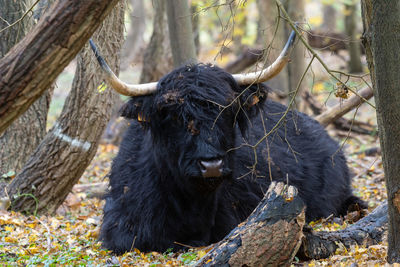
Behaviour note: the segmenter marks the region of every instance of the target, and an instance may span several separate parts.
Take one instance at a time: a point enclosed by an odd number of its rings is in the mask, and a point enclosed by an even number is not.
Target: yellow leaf
[[[375,167],[373,164],[369,169],[368,171],[370,172],[374,172],[375,171]]]
[[[323,20],[322,16],[318,15],[319,16],[313,16],[308,19],[309,24],[311,24],[311,26],[318,26],[322,24]]]
[[[36,224],[34,223],[29,223],[25,225],[32,229],[36,227]]]
[[[29,247],[28,249],[29,253],[33,254],[37,254],[40,250],[40,248],[33,246],[34,247]]]
[[[13,238],[15,237],[10,237],[8,236],[4,238],[5,242],[12,243],[18,243],[17,239]]]
[[[101,93],[101,92],[106,91],[104,90],[108,87],[107,86],[104,82],[102,83],[97,87],[97,91]]]
[[[206,255],[206,252],[203,250],[201,250],[197,252],[198,257],[201,258]]]
[[[323,91],[324,89],[324,84],[322,82],[318,82],[314,84],[313,89],[314,92],[319,93]]]
[[[4,227],[5,230],[10,232],[13,231],[13,227],[7,226]]]
[[[35,234],[30,234],[28,238],[30,243],[33,242],[35,242],[38,238],[39,237]]]

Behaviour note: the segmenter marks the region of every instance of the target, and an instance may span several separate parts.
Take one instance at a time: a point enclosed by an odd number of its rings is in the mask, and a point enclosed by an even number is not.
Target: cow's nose
[[[200,169],[202,173],[203,177],[207,178],[208,177],[220,177],[222,174],[222,163],[223,163],[222,159],[214,159],[212,160],[201,160],[199,161]]]

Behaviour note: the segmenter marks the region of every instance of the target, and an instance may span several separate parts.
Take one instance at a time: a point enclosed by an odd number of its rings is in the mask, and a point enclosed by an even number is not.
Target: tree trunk
[[[173,63],[172,56],[171,45],[168,39],[169,37],[169,33],[167,25],[166,3],[169,1],[161,0],[154,0],[153,3],[155,9],[155,13],[153,21],[153,31],[150,42],[144,54],[143,61],[143,65],[141,74],[140,79],[140,83],[145,83],[158,81],[162,77],[173,69]]]
[[[175,68],[183,65],[189,63],[197,62],[196,53],[193,34],[192,30],[191,15],[187,0],[166,0],[166,6],[170,39],[174,64]]]
[[[257,44],[261,45],[264,49],[265,61],[261,64],[269,65],[278,57],[287,39],[285,36],[285,30],[284,21],[278,17],[278,9],[274,0],[257,0],[257,4],[259,16],[258,21]],[[286,68],[277,75],[266,83],[272,88],[280,91],[286,95],[290,91],[289,84],[289,77]],[[276,26],[278,26],[277,32],[275,33]]]
[[[246,2],[243,2],[239,1],[232,6],[235,10],[234,14],[235,18],[232,24],[232,40],[233,44],[232,49],[234,54],[237,55],[242,52],[246,45],[242,44],[242,39],[245,34],[246,29],[247,25],[247,14],[248,12],[245,7]]]
[[[43,15],[42,18],[33,30],[23,39],[6,55],[0,61],[0,134],[18,117],[29,108],[31,104],[43,94],[50,86],[65,67],[76,55],[108,13],[109,13],[119,0],[86,0],[84,1],[74,0],[68,1],[57,1],[48,12]]]
[[[305,60],[306,52],[306,47],[299,41],[291,53],[291,64],[288,64],[287,70],[288,74],[289,84],[289,89],[288,93],[293,92],[299,85],[298,91],[295,97],[295,108],[301,111],[305,111],[306,107],[303,103],[301,95],[308,87],[307,75],[304,79],[301,84],[298,83],[306,70],[306,64]],[[300,22],[304,21],[305,5],[304,0],[285,0],[285,6],[291,19],[295,21]],[[285,36],[287,40],[292,30],[290,26],[286,23],[285,32]],[[290,102],[290,98],[288,101]]]
[[[171,50],[168,36],[167,17],[165,7],[165,0],[154,0],[153,4],[155,11],[153,22],[153,31],[150,42],[144,54],[142,70],[139,83],[145,83],[158,81],[162,76],[171,71],[173,67]],[[127,120],[119,116],[119,112],[113,112],[113,117],[107,127],[105,135],[107,142],[117,145],[122,141],[123,134],[129,126]]]
[[[386,183],[388,202],[389,223],[388,230],[388,254],[387,259],[389,263],[400,262],[400,153],[400,63],[400,2],[397,0],[377,1],[369,0],[362,0],[362,11],[364,31],[363,40],[366,51],[368,64],[374,89],[374,93],[377,109],[377,118],[379,133]]]
[[[192,26],[192,31],[194,39],[195,48],[196,54],[196,59],[199,55],[200,51],[200,32],[199,28],[200,18],[197,4],[193,1],[191,1],[190,6],[190,11],[192,15],[192,20],[191,18]]]
[[[351,5],[345,5],[345,27],[346,33],[349,39],[347,44],[350,57],[350,59],[348,62],[348,71],[351,73],[358,73],[362,72],[361,56],[360,41],[357,37],[356,16],[357,9],[358,3],[355,2]]]
[[[127,35],[126,39],[123,45],[121,56],[121,70],[127,69],[130,64],[135,61],[136,58],[140,57],[141,52],[144,48],[145,44],[143,36],[145,30],[146,24],[145,11],[144,4],[144,0],[131,0],[130,24],[130,28]]]
[[[257,38],[257,42],[263,41],[264,44],[269,46],[266,48],[267,62],[271,62],[277,58],[291,31],[289,26],[284,20],[280,19],[275,0],[258,0],[257,3],[259,11],[259,28],[265,30],[259,31],[259,35]],[[266,83],[272,88],[279,90],[285,94],[288,94],[296,89],[299,81],[306,67],[304,58],[305,56],[305,47],[299,43],[293,50],[291,54],[291,64],[275,77]],[[302,21],[304,12],[304,0],[284,0],[283,3],[291,18],[297,21]],[[307,85],[307,81],[303,81],[299,88],[299,91],[296,97],[296,105],[299,109],[298,105],[301,101],[301,93]],[[276,33],[275,34],[276,26],[279,23]]]
[[[286,185],[282,183],[272,182],[268,190],[263,199],[252,213],[247,220],[240,224],[234,229],[221,241],[214,246],[195,266],[290,266],[300,246],[303,234],[302,229],[305,222],[305,208],[304,203],[298,195],[295,187]]]
[[[321,30],[319,30],[323,33],[331,33],[335,32],[336,28],[336,11],[333,5],[331,4],[327,4],[323,3],[323,22],[321,26]]]
[[[52,89],[49,89],[20,117],[11,124],[3,134],[0,134],[0,175],[10,171],[19,172],[23,165],[45,135],[46,129],[47,113],[51,97]],[[27,17],[18,24],[0,33],[0,59],[19,41],[33,28],[33,21],[32,17]],[[21,18],[27,10],[32,5],[32,1],[28,0],[8,1],[4,0],[0,0],[0,16],[3,20],[0,20],[0,30]]]
[[[110,88],[103,92],[96,91],[102,80],[102,73],[88,45],[78,55],[78,63],[71,91],[65,102],[62,113],[53,127],[48,133],[21,172],[9,185],[7,189],[8,194],[12,199],[11,209],[31,213],[53,213],[63,201],[95,155],[100,137],[111,114],[112,106],[117,96]],[[118,72],[119,66],[119,53],[122,44],[123,36],[124,1],[121,1],[107,18],[100,29],[92,38],[101,44],[107,44],[101,53],[106,54],[111,67]]]

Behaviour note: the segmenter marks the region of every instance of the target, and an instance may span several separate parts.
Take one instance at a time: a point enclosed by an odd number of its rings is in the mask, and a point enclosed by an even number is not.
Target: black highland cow
[[[215,66],[199,64],[181,67],[162,78],[150,95],[137,95],[131,98],[122,109],[122,116],[131,119],[132,123],[121,144],[119,152],[113,163],[110,175],[110,189],[107,195],[100,238],[104,247],[120,254],[135,247],[142,251],[164,251],[169,248],[177,249],[186,248],[180,244],[191,246],[203,246],[219,241],[250,214],[262,198],[272,180],[287,181],[298,188],[300,195],[307,205],[306,216],[307,221],[331,215],[344,215],[351,204],[363,204],[351,191],[349,173],[345,158],[338,145],[315,120],[300,112],[290,111],[281,119],[287,108],[280,104],[267,99],[267,88],[261,84],[239,85],[232,75]],[[106,72],[108,80],[113,87],[120,87],[121,92],[128,87],[115,78],[97,53],[99,60]],[[267,132],[267,137],[256,148],[256,152],[250,147],[265,137]]]

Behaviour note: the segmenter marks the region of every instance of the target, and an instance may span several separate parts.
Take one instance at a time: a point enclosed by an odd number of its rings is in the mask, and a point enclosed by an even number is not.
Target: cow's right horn
[[[157,87],[157,82],[148,83],[135,85],[133,84],[128,84],[120,80],[114,73],[102,57],[99,52],[93,41],[90,38],[89,42],[91,47],[94,52],[97,59],[101,67],[105,74],[105,78],[112,88],[119,93],[126,96],[139,96],[151,94],[155,92]]]

